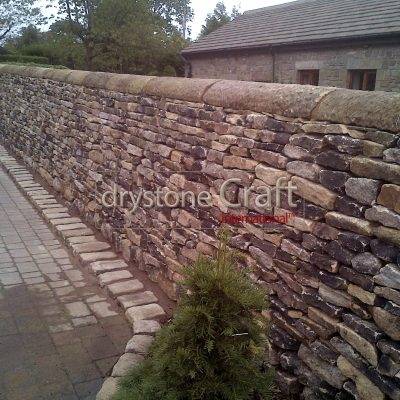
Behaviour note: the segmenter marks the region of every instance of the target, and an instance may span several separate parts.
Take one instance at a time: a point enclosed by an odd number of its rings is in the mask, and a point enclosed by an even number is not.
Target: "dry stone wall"
[[[233,234],[230,246],[244,252],[244,263],[253,268],[252,278],[269,292],[271,322],[267,349],[270,362],[277,370],[276,379],[286,397],[310,399],[400,399],[400,98],[398,94],[357,92],[341,89],[228,81],[145,77],[0,65],[0,140],[11,150],[37,171],[82,215],[102,232],[128,260],[133,260],[174,299],[179,291],[179,266],[195,259],[198,252],[213,256],[216,249],[216,230],[225,218]],[[116,184],[122,189],[138,194],[140,189],[153,190],[159,188],[211,193],[212,207],[146,208],[142,205],[133,213],[129,212],[130,204],[108,208],[102,204],[102,195]],[[229,185],[226,195],[231,202],[244,202],[246,186],[273,188],[281,176],[287,178],[296,188],[292,201],[296,206],[294,212],[288,195],[273,209],[285,222],[253,223],[260,210],[255,202],[256,193],[249,194],[249,206],[229,210],[221,199],[220,190],[225,179],[240,178],[240,182]]]

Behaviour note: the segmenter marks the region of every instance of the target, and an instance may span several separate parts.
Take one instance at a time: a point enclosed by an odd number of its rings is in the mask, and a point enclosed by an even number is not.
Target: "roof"
[[[341,40],[387,36],[393,34],[400,34],[400,0],[299,0],[274,6],[248,11],[205,37],[195,42],[181,52],[184,54],[265,47],[273,45],[286,45],[336,40]]]

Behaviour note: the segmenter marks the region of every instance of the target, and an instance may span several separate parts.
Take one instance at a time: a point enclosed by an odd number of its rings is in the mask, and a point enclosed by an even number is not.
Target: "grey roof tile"
[[[394,34],[400,34],[400,0],[300,0],[285,4],[248,11],[231,22],[192,44],[187,48],[183,50],[184,54],[203,52],[263,47],[274,45],[287,45],[299,43],[308,43],[317,41],[379,36]]]

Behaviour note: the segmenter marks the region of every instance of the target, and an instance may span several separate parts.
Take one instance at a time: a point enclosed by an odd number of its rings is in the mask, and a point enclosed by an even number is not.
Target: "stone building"
[[[216,78],[267,82],[308,84],[366,90],[400,91],[400,0],[300,0],[285,4],[248,11],[229,23],[183,50],[182,54],[187,62],[187,76],[198,78]]]

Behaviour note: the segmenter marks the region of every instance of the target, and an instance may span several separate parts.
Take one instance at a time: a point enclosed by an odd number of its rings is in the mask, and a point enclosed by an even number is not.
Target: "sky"
[[[197,39],[208,13],[212,13],[218,0],[192,0],[191,5],[194,10],[194,19],[191,23],[191,39]],[[242,12],[253,9],[280,4],[294,0],[223,0],[230,14],[231,11],[234,5]],[[42,8],[44,14],[47,15],[54,14],[54,10],[44,9],[45,5],[48,4],[46,0],[38,0],[37,2],[38,6]]]
[[[191,25],[192,29],[192,33],[191,35],[192,39],[196,39],[206,18],[208,13],[212,13],[218,0],[192,0],[192,7],[194,10],[195,16],[193,21]],[[224,2],[229,12],[231,11],[233,6],[237,6],[241,12],[248,10],[285,3],[293,0],[225,0]]]

